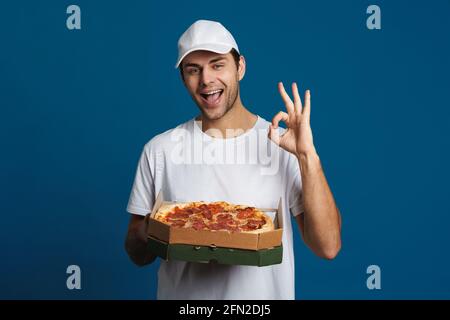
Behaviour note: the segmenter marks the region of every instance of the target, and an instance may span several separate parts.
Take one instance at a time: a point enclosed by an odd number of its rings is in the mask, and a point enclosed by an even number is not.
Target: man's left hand
[[[287,113],[282,111],[281,111],[274,116],[269,131],[269,138],[282,148],[293,154],[298,158],[302,155],[311,154],[316,152],[313,142],[312,132],[310,124],[310,90],[305,91],[304,106],[303,106],[298,92],[297,83],[292,83],[293,102],[285,90],[282,81],[278,85],[278,89],[286,107]],[[280,137],[277,129],[280,120],[286,123],[287,129]]]

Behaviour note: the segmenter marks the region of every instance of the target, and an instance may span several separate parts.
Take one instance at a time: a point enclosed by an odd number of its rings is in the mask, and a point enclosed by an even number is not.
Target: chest
[[[281,174],[262,174],[260,165],[209,165],[182,164],[168,167],[167,166],[162,176],[160,183],[166,197],[172,200],[181,201],[226,201],[239,204],[243,204],[261,207],[275,207],[279,199],[283,192],[284,187]]]

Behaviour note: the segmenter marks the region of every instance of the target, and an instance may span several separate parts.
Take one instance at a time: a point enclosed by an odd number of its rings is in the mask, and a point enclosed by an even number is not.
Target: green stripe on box
[[[199,246],[183,244],[168,244],[159,240],[149,237],[149,248],[153,253],[166,260],[179,260],[193,262],[202,262],[206,263],[211,262],[215,262],[221,264],[241,265],[264,266],[278,264],[282,262],[282,245],[273,248],[258,250],[249,250],[215,247]]]

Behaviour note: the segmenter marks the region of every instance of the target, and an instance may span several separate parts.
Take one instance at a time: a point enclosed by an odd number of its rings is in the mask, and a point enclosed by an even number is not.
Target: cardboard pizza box
[[[276,247],[258,250],[251,250],[227,248],[203,246],[199,246],[184,244],[170,244],[149,236],[149,250],[156,255],[167,261],[174,260],[180,260],[189,262],[204,263],[213,263],[233,265],[264,266],[272,265],[281,263],[283,253],[281,245]]]
[[[283,228],[283,220],[282,203],[280,198],[277,208],[257,208],[260,210],[268,213],[275,212],[274,225],[275,229],[257,234],[220,231],[198,230],[172,227],[153,218],[161,205],[177,203],[170,201],[165,201],[161,190],[156,199],[152,212],[145,218],[149,220],[147,232],[149,236],[170,244],[185,244],[201,246],[229,248],[253,250],[258,250],[276,247],[281,245]]]

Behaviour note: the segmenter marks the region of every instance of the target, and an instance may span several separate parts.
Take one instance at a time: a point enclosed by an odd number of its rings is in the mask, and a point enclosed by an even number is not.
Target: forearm
[[[151,253],[148,249],[147,237],[145,233],[142,228],[133,228],[128,231],[125,243],[125,247],[128,254],[130,258],[135,264],[139,266],[143,266],[149,264],[155,260],[156,256]]]
[[[303,193],[304,215],[304,227],[303,234],[305,242],[314,252],[320,256],[331,259],[335,257],[340,249],[341,244],[340,229],[340,216],[331,191],[324,174],[319,157],[316,152],[309,153],[298,156],[298,160],[301,171]]]

